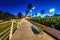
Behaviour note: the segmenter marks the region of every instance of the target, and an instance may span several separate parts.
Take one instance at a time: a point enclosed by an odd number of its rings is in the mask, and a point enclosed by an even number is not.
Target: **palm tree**
[[[37,13],[34,14],[37,16]]]
[[[45,10],[41,10],[41,14],[44,14],[45,12]]]
[[[46,11],[42,9],[41,12],[42,15],[41,18],[45,12]]]
[[[32,8],[32,4],[28,4],[28,10],[31,10]]]

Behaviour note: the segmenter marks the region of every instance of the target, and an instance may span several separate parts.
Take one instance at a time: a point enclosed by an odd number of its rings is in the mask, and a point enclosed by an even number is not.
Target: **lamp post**
[[[48,11],[53,14],[54,14],[55,9],[53,8],[52,8]]]

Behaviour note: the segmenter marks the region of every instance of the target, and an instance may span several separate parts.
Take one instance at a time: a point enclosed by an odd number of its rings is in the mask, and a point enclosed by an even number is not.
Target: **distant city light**
[[[53,8],[48,11],[50,12],[54,12],[56,10]]]

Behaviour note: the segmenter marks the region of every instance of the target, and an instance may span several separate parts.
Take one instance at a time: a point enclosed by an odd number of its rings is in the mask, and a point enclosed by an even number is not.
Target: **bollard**
[[[11,39],[13,31],[13,20],[12,22],[10,32],[9,40]]]

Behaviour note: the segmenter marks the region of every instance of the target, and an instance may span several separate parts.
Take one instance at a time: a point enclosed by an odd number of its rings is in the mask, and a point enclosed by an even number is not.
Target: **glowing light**
[[[53,8],[48,11],[50,12],[54,12],[56,10]]]
[[[29,11],[32,12],[32,10]]]
[[[35,9],[35,7],[31,8],[34,9]]]
[[[38,16],[40,16],[39,12],[37,15]]]

